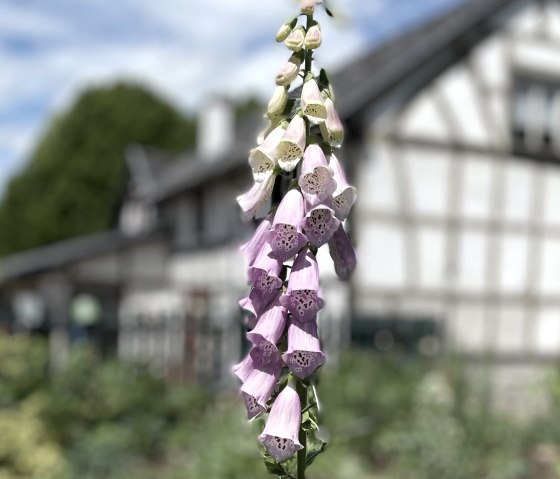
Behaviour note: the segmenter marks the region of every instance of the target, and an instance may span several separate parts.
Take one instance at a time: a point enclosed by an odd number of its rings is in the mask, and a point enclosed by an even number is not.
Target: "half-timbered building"
[[[515,396],[508,393],[535,383],[560,354],[560,4],[557,0],[471,0],[349,63],[333,76],[338,108],[347,128],[347,141],[341,155],[360,194],[349,222],[351,235],[357,246],[359,265],[350,282],[339,284],[325,254],[323,286],[328,305],[321,318],[323,340],[333,352],[352,343],[387,351],[400,350],[426,355],[459,352],[473,361],[473,372],[489,377],[499,405],[515,408]],[[246,291],[244,265],[236,247],[250,233],[251,225],[241,223],[234,198],[250,184],[247,152],[253,145],[256,125],[251,121],[235,126],[225,101],[216,99],[202,109],[198,149],[179,158],[170,166],[162,168],[156,152],[144,147],[130,148],[126,153],[132,180],[115,230],[2,259],[0,274],[7,300],[30,288],[46,296],[46,311],[51,303],[64,312],[52,283],[65,293],[65,301],[84,291],[109,299],[119,324],[117,347],[120,356],[130,360],[152,358],[181,375],[192,375],[224,385],[230,383],[229,365],[238,359],[242,345],[237,299]]]

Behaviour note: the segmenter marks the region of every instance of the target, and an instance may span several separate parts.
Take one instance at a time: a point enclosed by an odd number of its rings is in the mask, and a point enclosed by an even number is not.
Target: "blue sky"
[[[293,14],[296,4],[294,0],[51,0],[0,0],[0,193],[10,175],[22,167],[50,118],[68,108],[79,92],[90,86],[127,78],[142,83],[184,111],[194,110],[207,94],[218,93],[241,96],[249,92],[266,98],[273,90],[273,77],[286,58],[286,49],[272,40],[279,25]],[[462,1],[452,0],[329,0],[329,5],[338,13],[336,21],[320,15],[325,42],[317,54],[317,63],[332,70],[374,45]]]

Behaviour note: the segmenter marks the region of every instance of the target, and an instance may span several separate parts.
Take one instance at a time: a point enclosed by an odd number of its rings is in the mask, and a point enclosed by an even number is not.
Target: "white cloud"
[[[52,114],[68,106],[79,92],[89,85],[125,78],[141,81],[183,109],[192,109],[207,95],[217,91],[226,91],[233,95],[251,92],[265,97],[272,92],[274,76],[289,54],[284,47],[275,43],[273,38],[279,25],[293,13],[295,1],[279,0],[166,0],[165,4],[151,0],[100,0],[84,2],[91,18],[75,15],[76,5],[69,0],[55,0],[51,3],[36,3],[34,10],[16,4],[0,5],[0,111],[14,111],[29,98],[41,98],[45,106],[41,118],[37,115],[15,128],[0,116],[0,174],[10,154],[21,158],[29,151],[38,131],[35,125],[45,122]],[[318,63],[333,69],[364,48],[369,31],[363,28],[365,18],[372,19],[390,4],[389,0],[331,0],[332,8],[343,12],[342,20],[332,21],[323,14],[324,47],[317,52]],[[2,35],[16,33],[40,42],[29,53],[2,49]],[[44,45],[39,41],[45,38],[58,39]],[[74,7],[74,17],[68,17],[70,9]],[[129,23],[116,21],[122,17],[128,19]]]

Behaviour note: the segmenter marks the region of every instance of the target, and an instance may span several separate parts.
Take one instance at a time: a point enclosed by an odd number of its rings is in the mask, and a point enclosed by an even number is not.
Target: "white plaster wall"
[[[506,233],[502,237],[501,253],[500,262],[499,290],[505,293],[512,293],[521,294],[526,290],[529,271],[528,270],[528,265],[530,250],[529,236],[525,234],[510,234]]]
[[[118,254],[110,254],[98,256],[92,259],[79,262],[73,268],[73,274],[78,278],[85,281],[97,281],[101,283],[106,283],[111,284],[118,281],[122,272],[120,268],[120,264]]]
[[[184,291],[194,289],[206,289],[210,291],[228,289],[243,289],[247,283],[244,260],[235,245],[207,251],[199,251],[192,253],[178,253],[173,256],[173,260],[167,264],[166,274],[171,284],[176,288]]]
[[[453,159],[448,153],[424,148],[403,148],[400,155],[402,159],[406,174],[405,187],[410,195],[410,208],[415,213],[443,216],[448,213],[449,204],[448,200],[449,192],[449,168]]]
[[[420,225],[418,228],[418,237],[419,249],[420,287],[424,289],[433,289],[440,290],[446,287],[445,272],[445,251],[446,235],[442,229],[438,228]]]
[[[393,152],[390,146],[383,142],[375,139],[365,144],[365,153],[364,157],[361,161],[358,174],[355,175],[359,198],[354,208],[356,213],[373,209],[380,209],[393,212],[397,211],[399,206],[397,194],[395,187],[396,182],[393,161]]]
[[[549,225],[554,225],[556,226],[560,225],[560,169],[555,166],[548,166],[543,172],[544,175],[545,189],[544,222]]]
[[[466,65],[460,64],[453,67],[439,78],[436,83],[447,105],[452,122],[452,135],[455,140],[467,145],[474,145],[488,148],[492,143],[488,126],[492,119],[486,117],[484,107],[484,98],[476,88],[471,74]]]
[[[491,216],[491,210],[493,186],[492,183],[494,173],[492,158],[486,155],[464,155],[462,159],[462,192],[460,203],[460,215],[466,218],[488,220]]]
[[[451,140],[452,136],[449,124],[445,122],[441,115],[440,107],[435,97],[433,88],[426,88],[412,100],[402,113],[398,129],[399,133],[406,135],[412,135],[418,138],[447,142]]]
[[[141,245],[131,248],[123,255],[123,259],[121,264],[125,274],[133,282],[151,281],[158,282],[163,281],[166,261],[167,259],[167,245],[163,242],[156,242],[149,244]]]
[[[357,244],[359,249],[360,261],[355,272],[355,281],[363,288],[373,287],[384,288],[403,288],[407,285],[405,247],[405,229],[399,225],[370,223],[360,226],[357,237]]]
[[[546,12],[546,31],[554,41],[560,42],[560,4],[557,2],[549,2]]]

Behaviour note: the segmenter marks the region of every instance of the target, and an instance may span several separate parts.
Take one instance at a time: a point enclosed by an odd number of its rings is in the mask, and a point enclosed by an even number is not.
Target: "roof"
[[[76,261],[123,249],[149,240],[157,236],[158,232],[138,237],[127,237],[117,230],[110,230],[61,241],[0,259],[0,284],[24,276],[62,267]]]
[[[343,120],[350,125],[361,125],[364,112],[381,111],[388,105],[404,104],[410,98],[444,71],[462,58],[483,39],[502,26],[508,15],[524,5],[535,0],[470,0],[426,23],[381,45],[369,53],[351,62],[330,77],[337,96],[337,110]],[[201,187],[204,183],[222,177],[246,165],[249,150],[254,146],[255,119],[251,118],[242,128],[237,143],[228,155],[208,162],[201,161],[192,155],[181,158],[155,181],[152,194],[155,201],[163,201],[188,190]]]
[[[345,66],[333,76],[332,82],[338,95],[337,110],[343,119],[350,120],[352,116],[358,115],[381,101],[385,104],[389,95],[399,89],[406,83],[417,87],[408,92],[410,96],[429,83],[451,65],[455,63],[468,54],[471,49],[493,32],[501,28],[509,15],[528,3],[536,2],[540,0],[470,0],[442,15],[382,45],[378,48]]]

